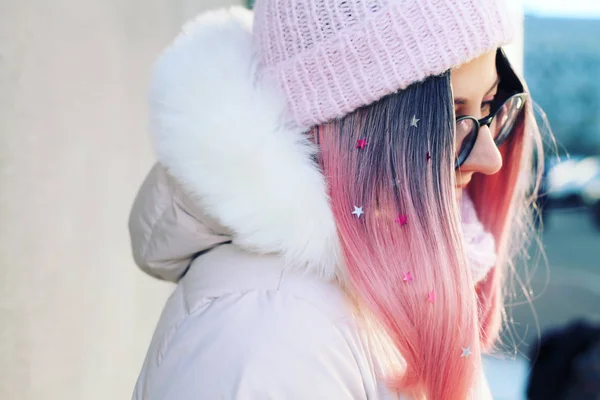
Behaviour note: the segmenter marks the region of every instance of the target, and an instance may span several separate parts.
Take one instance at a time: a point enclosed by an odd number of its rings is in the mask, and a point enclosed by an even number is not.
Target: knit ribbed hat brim
[[[380,6],[370,14],[363,9],[363,20],[354,21],[349,27],[336,30],[330,28],[327,36],[313,25],[312,17],[328,26],[342,26],[344,16],[340,17],[336,1],[326,1],[331,9],[316,15],[308,5],[311,1],[296,1],[291,9],[284,9],[288,2],[275,0],[259,0],[256,5],[254,29],[255,41],[263,63],[265,73],[274,79],[287,96],[290,111],[296,123],[307,127],[338,118],[430,76],[438,75],[510,42],[514,32],[504,0],[400,0],[376,3]],[[360,6],[363,1],[352,1],[352,7]],[[323,21],[323,15],[330,19]]]

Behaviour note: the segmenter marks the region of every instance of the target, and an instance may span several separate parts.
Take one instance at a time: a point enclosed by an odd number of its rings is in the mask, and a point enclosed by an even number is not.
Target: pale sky
[[[547,16],[582,17],[600,18],[600,0],[523,0],[525,13]]]

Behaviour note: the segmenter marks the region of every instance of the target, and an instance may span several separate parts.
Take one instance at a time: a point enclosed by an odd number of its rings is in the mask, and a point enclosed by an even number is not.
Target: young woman
[[[405,399],[456,400],[491,398],[481,367],[481,352],[492,349],[500,328],[506,268],[526,204],[527,179],[533,140],[538,134],[524,89],[500,48],[511,40],[512,28],[501,0],[357,0],[337,2],[321,0],[258,0],[254,13],[238,8],[204,14],[188,25],[156,65],[151,92],[152,130],[159,161],[143,184],[129,220],[135,260],[148,274],[178,283],[161,316],[135,390],[134,399]]]

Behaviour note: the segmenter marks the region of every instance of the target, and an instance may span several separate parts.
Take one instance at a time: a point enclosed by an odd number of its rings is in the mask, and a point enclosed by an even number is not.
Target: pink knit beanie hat
[[[258,0],[255,5],[254,38],[262,69],[284,91],[293,120],[302,127],[308,127],[338,118],[430,76],[441,74],[511,41],[513,30],[504,0]]]

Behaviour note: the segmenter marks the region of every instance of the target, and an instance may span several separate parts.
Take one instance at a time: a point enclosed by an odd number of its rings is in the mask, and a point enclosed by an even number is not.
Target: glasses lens
[[[473,118],[467,117],[465,118],[460,118],[456,123],[456,129],[457,149],[458,149],[456,161],[456,168],[463,164],[469,155],[475,144],[478,132],[478,128],[477,121]]]
[[[508,99],[498,110],[490,127],[493,134],[495,142],[497,146],[501,145],[507,138],[510,134],[519,115],[524,106],[525,102],[525,96],[517,95]]]

